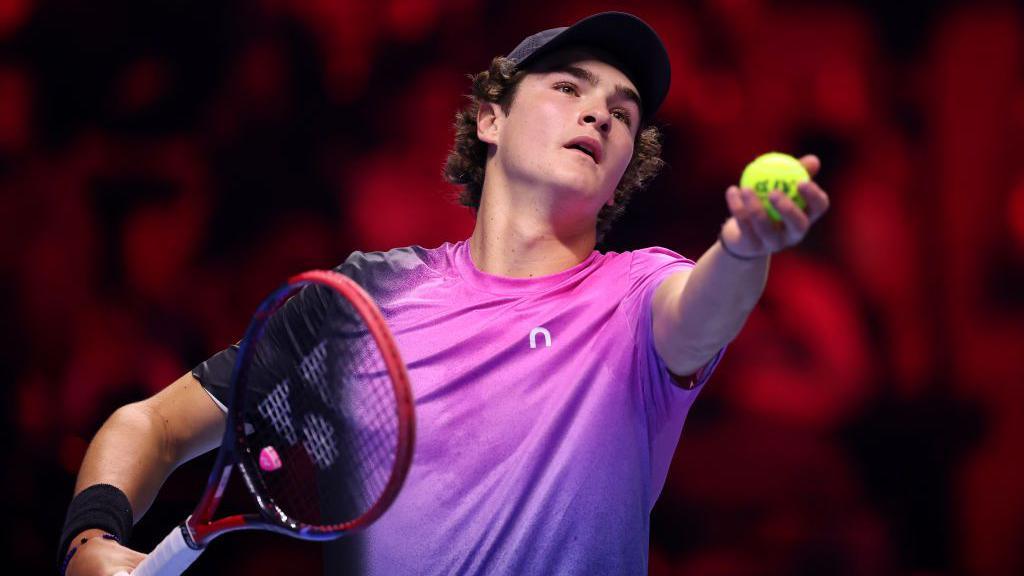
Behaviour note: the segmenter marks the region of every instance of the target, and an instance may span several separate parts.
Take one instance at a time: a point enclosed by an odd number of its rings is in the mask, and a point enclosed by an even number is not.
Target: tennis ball
[[[787,154],[772,152],[760,156],[746,166],[741,176],[740,187],[753,190],[764,206],[771,219],[781,222],[781,216],[771,203],[769,199],[769,193],[776,189],[785,194],[791,199],[802,209],[807,208],[803,197],[799,193],[797,187],[799,183],[810,181],[810,175],[800,162],[795,158]]]

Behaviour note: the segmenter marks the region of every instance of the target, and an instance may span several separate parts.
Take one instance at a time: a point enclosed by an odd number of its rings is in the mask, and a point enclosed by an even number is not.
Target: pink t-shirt
[[[327,574],[348,573],[357,562],[361,573],[379,575],[428,574],[647,574],[650,511],[660,493],[689,407],[721,357],[721,351],[697,376],[697,386],[688,391],[675,384],[652,344],[650,303],[654,289],[666,277],[694,263],[664,248],[604,254],[595,251],[579,265],[554,275],[527,279],[500,278],[475,269],[466,241],[430,249],[411,247],[380,253],[354,253],[337,269],[356,280],[375,298],[391,328],[408,368],[415,401],[417,429],[413,463],[401,492],[387,513],[361,535],[326,545]],[[214,396],[225,397],[228,378],[213,357],[194,372]]]

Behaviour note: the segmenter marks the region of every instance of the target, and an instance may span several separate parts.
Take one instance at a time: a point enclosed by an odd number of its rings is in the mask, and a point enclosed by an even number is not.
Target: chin
[[[603,184],[600,180],[599,175],[595,173],[584,173],[577,169],[569,168],[547,174],[547,179],[551,184],[553,188],[577,195],[596,197],[603,194]]]

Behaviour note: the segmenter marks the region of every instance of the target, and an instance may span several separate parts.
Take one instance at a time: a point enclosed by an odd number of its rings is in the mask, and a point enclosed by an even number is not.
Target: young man
[[[725,194],[731,215],[716,242],[695,264],[663,248],[603,254],[594,251],[597,239],[628,197],[658,171],[657,132],[646,127],[670,85],[668,59],[660,40],[645,23],[627,14],[606,13],[529,37],[474,80],[476,102],[457,117],[458,139],[445,174],[466,187],[463,202],[477,209],[476,227],[468,240],[431,249],[413,247],[372,254],[354,253],[338,269],[363,285],[383,309],[408,365],[417,409],[417,442],[409,477],[391,509],[364,533],[326,547],[328,573],[351,569],[370,574],[646,574],[650,511],[660,493],[687,410],[763,291],[771,253],[798,243],[828,207],[828,197],[813,183],[800,187],[808,212],[776,192],[771,197],[784,222],[774,226],[752,192],[731,187]],[[97,434],[83,462],[62,545],[93,536],[70,561],[68,574],[106,576],[136,565],[144,556],[97,535],[114,532],[123,542],[133,521],[145,512],[167,475],[180,463],[215,447],[222,435],[226,392],[235,350],[229,347],[151,398],[118,410]],[[816,158],[802,159],[813,175],[818,169]]]

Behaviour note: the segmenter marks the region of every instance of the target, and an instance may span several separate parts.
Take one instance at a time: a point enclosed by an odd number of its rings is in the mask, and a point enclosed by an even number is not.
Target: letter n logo
[[[551,347],[552,341],[550,332],[546,329],[542,327],[537,327],[532,329],[529,336],[530,346],[531,350],[537,348],[537,335],[539,334],[544,337],[545,345],[547,347]]]

